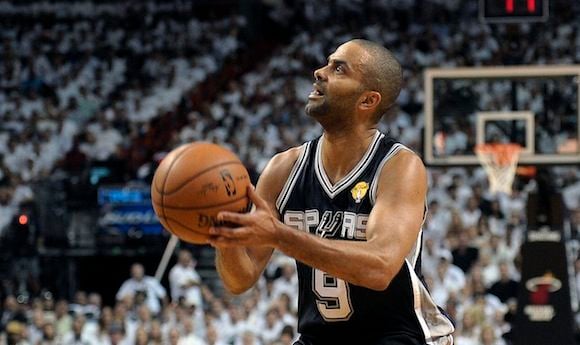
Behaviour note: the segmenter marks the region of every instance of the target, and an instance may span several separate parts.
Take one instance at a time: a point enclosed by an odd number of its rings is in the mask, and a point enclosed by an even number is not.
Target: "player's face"
[[[361,70],[364,60],[368,56],[363,48],[352,42],[347,42],[339,47],[333,54],[329,56],[328,63],[314,72],[315,80],[313,91],[309,94],[306,109],[307,114],[317,119],[321,119],[329,115],[336,119],[342,116],[351,116],[355,109],[360,96],[364,90],[362,82],[362,74]]]

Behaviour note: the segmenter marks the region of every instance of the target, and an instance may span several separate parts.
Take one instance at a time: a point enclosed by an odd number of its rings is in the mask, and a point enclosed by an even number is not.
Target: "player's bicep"
[[[397,273],[416,241],[423,221],[425,196],[427,191],[427,179],[425,169],[420,159],[412,153],[404,151],[395,156],[384,167],[379,180],[376,201],[367,224],[367,241],[375,245],[387,263],[393,275]]]

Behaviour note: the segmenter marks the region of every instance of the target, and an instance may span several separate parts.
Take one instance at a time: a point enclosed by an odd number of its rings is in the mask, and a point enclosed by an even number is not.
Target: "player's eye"
[[[339,73],[343,73],[344,71],[344,66],[340,64],[338,65],[336,65],[334,69],[335,69],[335,71]]]

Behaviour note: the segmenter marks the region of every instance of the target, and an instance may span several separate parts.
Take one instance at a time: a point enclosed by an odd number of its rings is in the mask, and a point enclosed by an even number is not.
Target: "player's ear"
[[[363,110],[374,110],[380,103],[382,98],[380,93],[376,91],[368,91],[362,94],[361,96],[361,100],[359,103],[359,107]]]

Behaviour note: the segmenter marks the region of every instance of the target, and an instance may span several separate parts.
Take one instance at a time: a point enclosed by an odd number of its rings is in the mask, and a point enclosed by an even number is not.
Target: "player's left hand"
[[[275,247],[277,238],[276,234],[279,228],[279,221],[265,200],[257,194],[252,186],[248,186],[247,194],[255,207],[250,213],[245,214],[226,211],[220,212],[217,217],[219,222],[237,224],[240,226],[235,228],[224,226],[217,226],[210,228],[210,244],[214,247],[220,248],[233,247],[249,247],[262,246]]]

